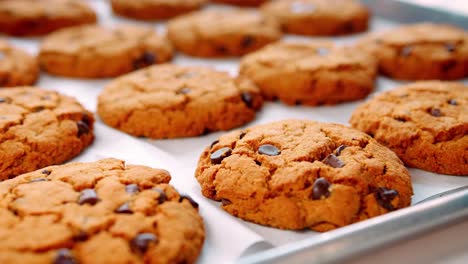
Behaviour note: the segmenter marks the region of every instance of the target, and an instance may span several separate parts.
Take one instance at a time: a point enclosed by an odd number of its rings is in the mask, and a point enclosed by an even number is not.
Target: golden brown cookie
[[[127,165],[122,161],[114,159],[106,159],[95,162],[87,163],[71,163],[64,165],[47,167],[0,183],[0,233],[3,237],[0,241],[0,263],[53,263],[57,264],[134,263],[194,263],[201,250],[204,239],[204,229],[202,220],[197,211],[198,205],[190,197],[178,194],[174,188],[168,184],[171,178],[167,171],[143,166]]]
[[[262,99],[258,88],[249,80],[245,78],[232,78],[226,73],[202,67],[189,67],[166,64],[150,67],[116,79],[106,86],[98,98],[98,114],[106,124],[133,135],[154,138],[168,138],[198,136],[212,131],[225,130],[240,126],[254,119],[256,112],[262,105]]]
[[[404,26],[384,32],[374,33],[363,39],[358,45],[357,49],[367,49],[371,52],[378,58],[380,71],[383,74],[396,79],[413,80],[429,80],[433,79],[448,80],[460,79],[468,76],[468,33],[462,29],[449,25],[424,23],[422,24],[408,25]]]
[[[95,13],[87,4],[82,1],[76,0],[2,0],[0,3],[0,31],[7,34],[20,36],[43,35],[62,28],[86,24],[92,24],[96,22],[97,18]]]
[[[334,46],[331,42],[321,41],[313,42],[280,42],[272,44],[260,50],[243,57],[240,64],[240,75],[249,77],[260,87],[265,98],[270,99],[279,99],[288,105],[299,104],[309,105],[332,104],[365,98],[373,89],[377,70],[377,65],[374,59],[366,53],[358,52],[351,48]]]
[[[291,33],[305,35],[339,35],[356,33],[366,31],[368,28],[370,14],[367,8],[357,0],[278,0],[265,3],[260,10],[267,16],[277,19],[280,23],[284,31]]]
[[[85,109],[73,98],[55,92],[32,87],[18,87],[0,90],[0,133],[0,180],[6,179],[47,166],[62,163],[80,154],[94,139],[93,131],[94,115]]]
[[[4,41],[0,40],[0,87],[6,87],[28,85],[35,83],[38,78],[39,74],[39,69],[38,64],[36,58],[21,49],[14,47],[8,43]]]
[[[107,28],[100,26],[84,26],[65,29],[55,32],[46,37],[41,46],[39,57],[40,64],[43,69],[51,74],[73,77],[91,78],[114,77],[123,74],[157,63],[165,62],[171,59],[173,51],[171,44],[166,37],[158,34],[151,28],[139,26],[125,25],[121,25],[111,28]]]
[[[239,56],[251,52],[279,39],[282,36],[278,24],[273,19],[269,19],[254,11],[237,9],[227,10],[211,9],[192,13],[178,17],[169,21],[168,26],[168,36],[177,49],[184,53],[194,56],[205,57]]]
[[[356,109],[349,122],[352,126],[371,135],[377,140],[391,149],[404,161],[406,165],[438,173],[468,176],[468,86],[460,83],[433,81],[429,82],[416,82],[381,94],[370,100]]]
[[[269,1],[270,0],[213,0],[211,1],[221,3],[228,4],[242,6],[258,6],[265,2]]]
[[[412,186],[409,173],[395,154],[364,133],[341,125],[301,120],[286,120],[267,124],[255,126],[241,131],[235,131],[222,136],[205,149],[200,158],[195,175],[202,188],[202,194],[213,200],[220,201],[223,209],[235,216],[251,222],[283,229],[301,229],[308,228],[318,231],[327,231],[386,213],[410,205],[412,193]]]
[[[135,0],[131,1],[127,0],[111,0],[112,8],[115,13],[124,16],[138,19],[149,20],[158,20],[171,18],[201,8],[208,0]]]

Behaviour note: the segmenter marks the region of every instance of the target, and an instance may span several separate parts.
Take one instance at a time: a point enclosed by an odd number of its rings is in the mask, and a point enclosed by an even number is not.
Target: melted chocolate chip
[[[406,122],[406,119],[402,117],[394,117],[394,120],[401,122],[404,122],[402,123]]]
[[[393,200],[398,194],[397,190],[390,189],[383,187],[379,187],[375,193],[375,195],[376,199],[380,206],[390,211],[395,209],[393,205],[391,203]]]
[[[312,192],[312,199],[316,200],[320,200],[320,199],[329,197],[331,193],[329,189],[329,188],[331,184],[324,178],[320,178],[316,179],[313,185]]]
[[[128,203],[126,201],[125,203],[120,206],[120,207],[115,210],[115,213],[128,214],[132,214],[133,212],[130,207]]]
[[[450,99],[449,101],[448,99],[448,104],[453,105],[458,105],[458,102],[454,99]]]
[[[400,53],[401,56],[406,57],[410,55],[411,55],[412,51],[413,51],[413,47],[409,46],[404,46],[406,47],[403,47]]]
[[[245,103],[247,107],[252,108],[253,104],[253,99],[250,93],[248,92],[242,92],[241,94],[241,98],[244,103]]]
[[[295,103],[296,106],[298,106],[302,105],[302,101],[300,100],[296,100]]]
[[[247,48],[251,46],[255,43],[255,39],[251,36],[246,36],[242,39],[241,43],[241,47],[243,48]]]
[[[42,178],[38,178],[34,179],[28,182],[31,183],[39,182],[50,181],[48,179]]]
[[[159,188],[153,188],[152,190],[155,192],[159,193],[158,202],[160,204],[164,203],[167,199],[167,195],[165,194],[164,190],[163,190]]]
[[[329,50],[326,48],[321,47],[316,49],[316,53],[321,56],[325,56],[329,54]]]
[[[155,54],[148,52],[146,52],[142,54],[142,56],[137,59],[133,62],[133,67],[135,70],[143,68],[153,64],[156,62],[156,58]]]
[[[435,117],[439,117],[442,116],[441,110],[437,108],[433,108],[430,110],[430,114]]]
[[[77,136],[77,137],[81,137],[82,135],[87,134],[90,132],[90,128],[89,127],[86,123],[82,121],[78,121],[76,124],[78,129]]]
[[[181,202],[185,199],[189,201],[192,206],[192,207],[197,208],[199,207],[198,203],[191,198],[190,196],[186,195],[181,195],[179,199],[179,202]]]
[[[445,45],[445,49],[449,52],[451,53],[455,51],[456,48],[454,44],[450,43],[446,43]]]
[[[78,203],[81,205],[85,204],[89,204],[93,205],[96,204],[100,200],[96,193],[94,189],[83,189],[85,190],[81,191],[80,198],[79,196]]]
[[[130,241],[130,246],[133,251],[138,253],[140,254],[144,254],[148,249],[150,244],[153,243],[157,243],[158,241],[157,236],[151,233],[140,233],[142,234],[138,234],[135,238]]]
[[[262,166],[262,163],[260,161],[256,160],[255,159],[255,163],[259,166]]]
[[[223,198],[221,201],[221,202],[223,206],[228,205],[233,203],[229,200],[227,199],[226,199]]]
[[[265,155],[272,156],[276,156],[280,154],[281,153],[279,149],[275,146],[270,144],[264,144],[266,145],[261,145],[258,150],[259,153]]]
[[[329,154],[323,161],[324,163],[334,168],[341,168],[345,165],[336,155],[332,154]]]
[[[240,135],[239,134],[239,139],[242,139],[247,133],[248,132],[242,131]]]
[[[185,87],[184,87],[180,89],[175,93],[180,94],[187,94],[191,92],[191,90],[189,88]]]
[[[344,149],[348,147],[347,145],[340,145],[335,151],[335,155],[337,156],[341,155],[341,153]]]
[[[216,140],[212,142],[210,146],[210,148],[211,148],[218,143],[219,143],[219,140]]]
[[[232,153],[232,149],[228,147],[224,147],[224,148],[219,149],[214,152],[210,155],[211,163],[214,164],[220,164],[224,158],[225,158],[231,155]]]
[[[83,231],[79,231],[78,233],[73,236],[73,240],[77,242],[86,241],[88,239],[88,235],[87,233]]]
[[[49,170],[42,170],[41,173],[46,175],[50,175],[51,173],[51,171]]]
[[[130,194],[134,194],[140,191],[140,189],[138,185],[136,184],[129,184],[125,186],[125,188],[126,192]]]
[[[64,248],[58,250],[53,263],[56,264],[78,264],[78,263],[73,256],[71,251],[68,249]]]
[[[458,64],[456,60],[448,60],[444,62],[443,62],[441,66],[441,70],[445,72],[449,71],[453,68]]]
[[[83,122],[90,127],[92,123],[92,119],[91,118],[87,113],[83,113],[82,119],[82,123]]]

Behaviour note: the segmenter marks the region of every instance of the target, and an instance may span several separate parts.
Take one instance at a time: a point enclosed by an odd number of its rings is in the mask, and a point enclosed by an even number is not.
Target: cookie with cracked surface
[[[354,0],[279,0],[266,3],[261,7],[261,11],[267,16],[277,19],[280,23],[284,31],[295,34],[306,35],[341,35],[362,32],[367,30],[370,16],[368,9],[358,1]]]
[[[194,263],[200,252],[204,239],[204,229],[202,220],[194,206],[198,206],[190,197],[181,195],[169,184],[170,176],[167,171],[143,166],[127,165],[122,161],[114,159],[106,159],[89,163],[69,163],[64,165],[47,167],[0,183],[0,217],[2,238],[0,242],[0,263],[79,263],[83,264],[104,263]]]
[[[0,161],[0,181],[47,166],[62,163],[80,154],[94,139],[93,131],[94,115],[85,109],[73,98],[55,92],[32,87],[16,87],[0,90]]]
[[[137,1],[119,0],[111,0],[112,10],[117,14],[128,17],[145,20],[159,20],[171,18],[176,16],[196,10],[202,7],[208,0],[141,0]]]
[[[263,100],[257,87],[249,80],[245,78],[231,78],[229,74],[202,67],[189,67],[168,64],[150,67],[119,78],[107,85],[98,98],[98,113],[102,120],[110,126],[136,136],[143,136],[153,138],[168,138],[198,136],[211,131],[226,130],[240,126],[254,119],[257,110],[261,108]]]
[[[460,83],[432,81],[425,81],[406,85],[379,95],[360,106],[355,110],[350,120],[352,126],[371,135],[377,140],[391,149],[409,166],[437,173],[468,176],[468,86]]]
[[[39,61],[42,68],[46,71],[52,74],[71,77],[94,78],[115,77],[153,64],[165,62],[172,58],[173,50],[169,40],[164,36],[156,33],[152,28],[139,26],[127,25],[121,25],[110,28],[99,26],[89,26],[89,25],[60,30],[53,33],[46,37],[41,45],[39,56]]]
[[[450,25],[424,23],[420,24],[408,25],[380,33],[373,33],[366,37],[358,43],[358,49],[366,49],[377,57],[379,61],[379,69],[381,73],[395,79],[412,80],[453,80],[468,77],[468,33],[462,29]]]
[[[270,1],[268,0],[213,0],[213,2],[215,2],[227,4],[242,6],[258,6],[265,2]]]
[[[63,28],[68,27],[86,24],[92,24],[96,23],[97,18],[95,13],[87,4],[77,0],[4,0],[0,2],[0,32],[17,36],[25,36],[44,35],[56,30]]]
[[[168,36],[177,49],[184,53],[194,56],[203,57],[215,57],[238,56],[251,52],[279,39],[281,36],[279,25],[272,19],[267,18],[260,14],[249,10],[234,9],[226,10],[211,9],[195,12],[175,18],[169,21],[168,26]]]
[[[14,47],[8,43],[4,41],[0,40],[0,87],[6,87],[28,85],[35,83],[38,78],[39,74],[39,69],[38,64],[36,58],[21,49]]]
[[[202,153],[195,175],[202,188],[203,195],[217,201],[221,201],[223,209],[235,216],[251,222],[283,229],[302,229],[309,228],[316,231],[327,231],[386,213],[410,205],[412,193],[412,186],[409,173],[395,154],[364,133],[342,125],[301,120],[286,120],[252,127],[242,131],[236,131],[223,135]]]
[[[377,69],[376,61],[366,53],[357,52],[351,48],[334,46],[331,42],[321,41],[313,42],[278,42],[243,57],[240,64],[240,75],[250,77],[260,88],[265,98],[270,99],[278,98],[288,105],[298,104],[310,105],[331,104],[361,99],[365,97],[373,90]]]

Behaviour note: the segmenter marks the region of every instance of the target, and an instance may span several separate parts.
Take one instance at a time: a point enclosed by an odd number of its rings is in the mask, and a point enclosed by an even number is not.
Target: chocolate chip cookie
[[[276,0],[264,4],[261,9],[266,16],[275,18],[279,21],[284,31],[295,34],[308,35],[339,35],[356,33],[366,31],[368,28],[370,14],[367,8],[358,1],[354,0]]]
[[[462,29],[449,25],[422,23],[424,24],[407,25],[385,32],[373,33],[364,39],[358,44],[360,49],[367,49],[371,52],[378,58],[380,71],[383,74],[396,79],[413,80],[429,80],[433,79],[448,80],[460,79],[468,76],[468,33]]]
[[[0,230],[2,237],[0,241],[0,263],[78,263],[82,264],[101,263],[194,263],[200,252],[204,239],[204,229],[202,220],[197,211],[197,204],[190,197],[181,195],[169,184],[170,176],[167,171],[143,166],[127,165],[122,161],[114,159],[107,159],[89,163],[71,163],[64,165],[47,167],[0,183],[0,216],[2,223]]]
[[[93,114],[84,109],[75,99],[55,92],[32,87],[19,87],[19,88],[0,89],[0,161],[0,181],[47,166],[62,163],[80,154],[93,140],[93,125],[94,121]]]
[[[214,57],[239,56],[251,52],[279,39],[281,36],[279,25],[272,19],[267,18],[260,14],[253,11],[233,9],[229,10],[210,9],[196,12],[178,17],[169,21],[168,26],[168,36],[177,49],[184,53],[194,56],[205,57]]]
[[[366,53],[358,52],[351,48],[334,46],[331,42],[323,41],[307,42],[281,42],[275,43],[242,58],[240,65],[240,75],[249,77],[260,87],[266,99],[279,99],[288,105],[299,104],[309,105],[332,104],[365,98],[373,89],[377,70],[377,65],[374,59]]]
[[[352,126],[371,135],[377,140],[391,149],[409,166],[437,173],[459,175],[468,175],[468,86],[460,83],[433,81],[425,81],[406,85],[379,95],[357,108],[350,119]]]
[[[92,24],[96,22],[97,18],[95,13],[87,4],[82,1],[76,0],[2,0],[0,3],[0,32],[12,35],[20,36],[43,35],[62,28],[86,24]]]
[[[141,0],[137,1],[119,0],[111,0],[112,8],[115,13],[124,16],[138,19],[149,20],[154,20],[167,19],[185,13],[196,10],[203,6],[208,0]]]
[[[215,2],[227,4],[242,6],[258,6],[265,2],[270,1],[268,0],[213,0],[213,2]]]
[[[0,87],[5,87],[26,85],[30,85],[36,82],[38,78],[39,74],[39,69],[38,64],[36,58],[21,49],[14,47],[8,43],[4,41],[0,40]]]
[[[165,36],[157,34],[152,28],[129,25],[120,25],[112,28],[108,28],[100,26],[89,26],[84,26],[65,29],[55,32],[46,37],[41,46],[39,57],[40,65],[45,71],[57,75],[73,77],[94,78],[113,77],[157,63],[166,62],[172,58],[173,50],[171,44]]]
[[[301,120],[284,120],[229,133],[222,136],[205,149],[200,158],[195,175],[202,188],[202,194],[213,200],[220,201],[223,209],[235,216],[251,222],[283,229],[300,229],[309,228],[316,231],[326,231],[347,225],[411,205],[412,187],[409,173],[397,156],[391,151],[366,134],[342,125]]]
[[[226,73],[202,67],[189,67],[165,64],[167,65],[153,66],[119,78],[107,85],[98,98],[98,114],[106,124],[133,135],[154,138],[168,138],[198,136],[212,131],[225,130],[240,126],[254,119],[256,112],[262,105],[262,98],[258,89],[251,81],[245,78],[232,78]]]

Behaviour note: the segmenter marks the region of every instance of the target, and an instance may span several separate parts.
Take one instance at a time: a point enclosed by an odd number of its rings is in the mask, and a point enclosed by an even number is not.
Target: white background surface
[[[193,176],[198,157],[204,148],[224,132],[219,132],[196,138],[165,140],[144,140],[131,137],[98,123],[96,127],[96,140],[92,147],[76,160],[89,161],[110,156],[127,160],[130,163],[141,164],[168,169],[173,176],[172,182],[178,189],[191,195],[200,203],[200,212],[205,219],[207,238],[199,263],[231,263],[250,245],[259,241],[266,241],[274,245],[280,245],[315,235],[319,238],[320,234],[310,231],[295,232],[279,230],[244,222],[229,215],[220,209],[216,203],[209,201],[201,196],[199,187]],[[382,251],[373,252],[356,260],[350,260],[350,263],[392,263],[399,261],[405,263],[437,263],[443,261],[457,261],[459,253],[468,247],[468,220],[452,228],[436,232],[422,238],[416,238],[405,243],[389,247]],[[247,126],[288,118],[309,119],[336,122],[346,124],[353,110],[361,101],[334,106],[318,107],[290,107],[277,103],[267,103],[254,122]],[[43,88],[56,90],[76,97],[86,107],[92,111],[96,110],[96,98],[100,91],[109,80],[83,80],[60,78],[42,74],[39,84]],[[415,192],[413,203],[434,194],[468,184],[468,178],[438,175],[414,169],[410,169]],[[237,59],[205,60],[188,57],[178,54],[175,59],[175,63],[190,65],[206,65],[227,71],[234,75],[237,73]],[[100,14],[100,23],[107,25],[134,21],[113,17],[105,1],[88,1]],[[40,39],[11,39],[13,43],[27,49],[33,53],[37,53]],[[376,93],[393,88],[401,84],[384,78],[378,78]],[[373,19],[372,30],[383,30],[396,25],[383,20]],[[352,43],[357,36],[352,37],[334,38],[337,43]],[[165,30],[161,24],[145,24],[155,26],[160,32]],[[286,36],[290,40],[303,40],[308,38]]]

